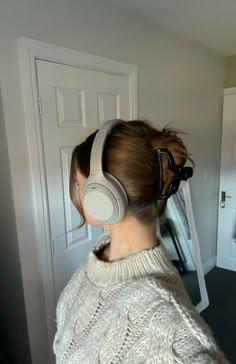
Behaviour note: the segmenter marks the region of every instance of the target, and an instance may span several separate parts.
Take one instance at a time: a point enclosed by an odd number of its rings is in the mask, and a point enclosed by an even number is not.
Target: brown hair
[[[157,157],[153,151],[158,148],[167,148],[172,154],[177,165],[183,166],[188,158],[193,163],[186,148],[176,130],[166,127],[160,131],[157,130],[146,122],[138,120],[134,120],[128,122],[122,121],[114,127],[109,135],[105,144],[103,156],[103,170],[116,177],[123,186],[126,191],[128,198],[128,209],[141,223],[152,223],[164,210],[166,205],[166,201],[157,199],[157,186],[160,178]],[[90,156],[93,142],[97,131],[92,134],[82,143],[75,148],[72,154],[70,177],[70,195],[73,203],[82,217],[81,227],[85,221],[84,214],[78,201],[78,197],[75,194],[75,176],[77,168],[87,178],[90,172]],[[162,160],[164,189],[168,186],[173,178],[173,173],[167,167],[167,160]]]

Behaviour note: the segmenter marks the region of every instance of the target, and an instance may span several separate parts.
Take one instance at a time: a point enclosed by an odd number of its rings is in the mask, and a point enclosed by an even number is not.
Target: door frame
[[[39,358],[39,348],[47,351],[50,358],[48,362],[54,363],[54,356],[50,344],[53,338],[53,326],[51,320],[55,315],[54,309],[56,304],[53,286],[53,271],[50,232],[48,221],[49,212],[48,208],[47,191],[45,169],[43,154],[42,135],[40,116],[40,103],[38,94],[36,60],[38,59],[93,70],[101,71],[112,74],[128,76],[130,89],[131,109],[129,119],[134,119],[138,117],[138,70],[137,66],[96,56],[79,51],[23,37],[18,39],[18,49],[23,100],[25,124],[27,139],[27,144],[30,167],[31,181],[33,197],[33,220],[34,220],[32,245],[34,245],[35,256],[31,257],[35,263],[35,268],[37,280],[33,295],[30,286],[31,284],[27,264],[21,264],[28,330],[32,360],[33,364],[40,363]],[[19,235],[19,246],[21,262],[27,262],[28,256],[28,248]],[[41,332],[37,332],[37,327],[41,327]],[[41,310],[35,315],[37,309]]]

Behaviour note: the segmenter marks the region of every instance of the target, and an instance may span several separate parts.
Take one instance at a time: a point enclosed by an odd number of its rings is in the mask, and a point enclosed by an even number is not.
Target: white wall
[[[1,87],[0,90],[0,180],[0,199],[1,203],[0,216],[0,240],[1,244],[0,257],[0,345],[0,363],[8,362],[18,364],[30,364],[30,357],[28,335],[26,322],[25,305],[23,293],[21,271],[19,256],[19,249],[17,239],[16,223],[12,192],[12,187],[9,160],[4,118],[1,94]]]
[[[173,125],[189,133],[189,136],[184,137],[196,163],[196,170],[192,182],[193,204],[200,238],[203,261],[205,263],[216,254],[216,235],[221,116],[224,63],[223,57],[187,40],[181,39],[130,13],[114,8],[110,5],[105,6],[103,1],[87,0],[3,0],[0,5],[0,79],[2,86],[2,94],[11,169],[18,235],[28,249],[28,259],[22,259],[22,264],[27,265],[27,273],[23,274],[23,279],[28,285],[33,297],[40,290],[41,284],[37,277],[37,266],[34,257],[36,253],[32,242],[34,238],[30,176],[27,151],[26,133],[24,121],[17,48],[17,38],[23,36],[81,50],[98,55],[138,65],[139,69],[139,116],[154,121],[157,127],[173,121]],[[28,316],[28,320],[35,320],[35,336],[31,333],[32,344],[42,355],[45,342],[37,341],[37,335],[41,338],[45,328],[38,316],[43,315],[39,307],[34,306],[35,314],[27,307],[32,316]],[[45,359],[39,355],[35,363],[46,363]]]

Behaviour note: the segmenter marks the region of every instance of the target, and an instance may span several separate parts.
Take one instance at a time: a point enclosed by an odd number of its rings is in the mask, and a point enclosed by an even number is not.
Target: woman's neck
[[[102,259],[109,261],[113,261],[121,259],[145,249],[150,249],[159,245],[158,239],[156,233],[156,227],[155,223],[149,224],[143,224],[139,223],[137,219],[132,216],[127,214],[125,218],[119,223],[114,225],[105,225],[104,227],[110,235],[111,243],[104,252]]]

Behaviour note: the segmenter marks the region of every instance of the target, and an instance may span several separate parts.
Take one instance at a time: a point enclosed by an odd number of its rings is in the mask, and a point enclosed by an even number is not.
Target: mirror
[[[206,308],[209,304],[208,296],[203,269],[201,261],[199,240],[195,224],[192,205],[189,181],[184,181],[181,184],[177,193],[169,198],[165,212],[160,220],[159,233],[166,249],[169,257],[178,270],[188,293],[192,301],[198,312],[200,312]]]

